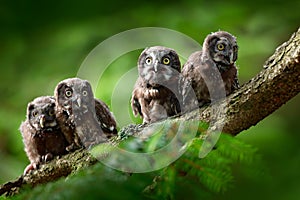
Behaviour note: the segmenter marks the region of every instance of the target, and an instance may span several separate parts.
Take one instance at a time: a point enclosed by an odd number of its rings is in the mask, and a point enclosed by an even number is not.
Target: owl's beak
[[[154,63],[154,71],[157,72],[158,70],[158,61],[157,59]]]
[[[81,107],[81,99],[79,96],[77,99],[76,97],[73,101],[73,103],[77,106],[79,107],[77,108]]]
[[[42,129],[43,127],[44,129],[45,123],[45,117],[43,114],[40,118],[39,122]]]
[[[233,64],[234,63],[233,58],[233,54],[230,54],[230,56],[229,60],[230,64]]]
[[[234,62],[234,54],[232,53],[230,53],[230,64],[233,64]]]

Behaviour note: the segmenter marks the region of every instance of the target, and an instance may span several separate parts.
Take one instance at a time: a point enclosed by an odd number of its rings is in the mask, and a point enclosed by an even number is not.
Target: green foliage
[[[161,123],[155,124],[150,130],[158,130],[153,134],[142,140],[136,137],[129,137],[121,141],[122,148],[127,148],[126,151],[134,151],[140,153],[150,153],[158,150],[171,143],[175,138],[176,144],[182,144],[181,149],[184,148],[185,152],[176,161],[161,169],[151,172],[134,174],[121,172],[105,166],[100,162],[94,166],[75,174],[52,183],[36,187],[32,190],[23,191],[20,195],[12,199],[91,199],[95,198],[116,199],[138,199],[142,198],[159,199],[180,199],[186,195],[185,191],[190,191],[189,195],[196,197],[202,196],[207,197],[213,194],[222,193],[234,186],[233,183],[234,179],[233,172],[234,168],[237,164],[241,165],[246,169],[258,172],[262,170],[260,163],[260,158],[257,154],[257,150],[251,146],[233,137],[226,134],[221,135],[215,148],[205,157],[201,159],[198,157],[200,148],[204,141],[200,137],[185,139],[186,135],[194,131],[203,130],[206,128],[199,128],[198,124],[188,123],[182,123],[187,127],[182,138],[176,138],[182,124],[178,122],[173,123],[167,120],[162,128]],[[101,145],[92,150],[93,155],[106,153],[109,158],[112,147],[110,148],[106,145]],[[162,160],[149,159],[149,164],[154,168],[160,164],[162,164]],[[126,165],[126,160],[117,160]],[[120,157],[110,157],[110,159],[120,159]],[[183,141],[187,142],[183,146]],[[179,149],[171,149],[175,151]],[[114,188],[113,192],[110,188]]]
[[[147,193],[155,194],[158,200],[162,197],[174,197],[174,191],[180,191],[184,188],[175,187],[181,185],[187,180],[195,183],[194,188],[189,188],[189,189],[201,191],[203,193],[207,193],[208,190],[212,193],[223,193],[230,188],[233,187],[234,176],[233,175],[233,169],[236,164],[240,164],[250,171],[254,170],[258,172],[262,170],[261,160],[259,155],[257,155],[257,150],[251,146],[242,142],[234,137],[224,134],[222,134],[214,150],[209,153],[205,158],[201,159],[198,157],[200,148],[203,142],[200,138],[196,138],[191,141],[187,150],[181,158],[161,172],[161,174],[154,179],[152,185],[148,186]],[[175,188],[170,189],[171,185]]]
[[[139,191],[143,189],[139,182],[141,182],[134,177],[106,167],[100,163],[81,172],[67,178],[63,178],[55,182],[50,183],[43,185],[37,187],[32,190],[28,189],[28,190],[22,192],[21,195],[15,197],[12,199],[46,199],[44,200],[51,199],[91,199],[100,198],[109,199],[118,199],[121,197],[124,199],[137,199],[141,196]],[[145,181],[145,178],[141,179]]]

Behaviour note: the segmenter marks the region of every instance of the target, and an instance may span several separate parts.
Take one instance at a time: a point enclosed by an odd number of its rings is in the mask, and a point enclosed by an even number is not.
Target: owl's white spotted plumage
[[[63,133],[69,143],[68,150],[70,151],[83,146],[87,148],[100,143],[105,142],[112,136],[117,134],[116,121],[113,115],[106,104],[102,101],[94,98],[91,86],[88,81],[77,78],[70,78],[62,81],[57,85],[55,90],[56,108],[56,116]]]
[[[237,76],[237,68],[235,63],[238,55],[238,45],[235,37],[229,33],[224,31],[217,31],[219,32],[212,33],[207,36],[204,41],[202,50],[192,54],[184,65],[182,70],[183,82],[183,102],[185,109],[191,109],[202,106],[212,101],[211,97],[213,96],[218,97],[218,93],[222,93],[225,88],[224,97],[232,93],[235,89],[239,88],[239,84]],[[219,84],[221,80],[218,80],[219,78],[223,80],[224,87]],[[216,70],[219,75],[220,76],[216,76]],[[214,93],[216,94],[209,94]]]
[[[161,120],[180,113],[180,103],[178,99],[180,99],[180,94],[178,91],[178,87],[181,67],[179,58],[175,50],[166,47],[158,46],[153,46],[155,47],[146,48],[139,57],[138,62],[138,68],[139,76],[136,82],[132,93],[131,104],[133,112],[135,116],[140,115],[143,119],[143,123],[149,123]]]
[[[20,130],[22,134],[23,140],[25,147],[25,151],[30,161],[30,163],[26,168],[24,172],[26,173],[32,169],[36,168],[39,164],[51,160],[55,156],[59,156],[67,153],[66,148],[68,144],[62,132],[56,119],[55,112],[55,101],[54,97],[46,96],[35,98],[32,102],[28,103],[27,109],[26,120],[21,123]]]

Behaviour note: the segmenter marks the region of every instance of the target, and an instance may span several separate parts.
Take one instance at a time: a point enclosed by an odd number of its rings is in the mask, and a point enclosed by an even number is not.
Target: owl
[[[26,120],[20,124],[20,131],[22,135],[25,147],[25,151],[30,161],[30,163],[26,168],[24,172],[26,173],[32,169],[37,168],[38,164],[51,160],[54,156],[58,156],[62,155],[66,153],[67,142],[62,132],[56,119],[55,110],[55,101],[54,97],[47,96],[43,96],[35,99],[27,105],[27,109]]]
[[[139,57],[138,62],[138,68],[139,76],[136,82],[132,93],[131,104],[132,109],[135,116],[140,115],[143,119],[143,123],[152,123],[180,113],[180,93],[178,88],[181,66],[179,58],[175,50],[166,47],[158,46],[153,46],[144,50]]]
[[[216,100],[222,97],[221,92],[225,89],[224,96],[231,94],[235,89],[239,88],[239,84],[237,76],[237,68],[235,62],[237,60],[238,52],[238,45],[235,37],[229,33],[224,31],[217,31],[219,32],[212,33],[207,36],[204,41],[202,50],[193,53],[184,65],[182,70],[183,82],[182,91],[184,108],[189,109],[193,109],[199,106],[200,107],[212,101],[212,96]]]
[[[67,148],[68,152],[74,150],[83,146],[89,148],[97,144],[108,141],[107,140],[112,136],[117,134],[116,121],[113,115],[106,104],[100,100],[94,98],[91,86],[88,81],[77,78],[70,78],[59,82],[55,89],[56,111],[56,116],[61,129],[69,144]]]

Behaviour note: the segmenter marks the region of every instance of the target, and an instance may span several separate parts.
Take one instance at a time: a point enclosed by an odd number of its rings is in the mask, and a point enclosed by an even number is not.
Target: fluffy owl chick
[[[37,168],[38,164],[51,160],[55,156],[59,156],[67,153],[66,150],[67,142],[64,137],[63,133],[62,133],[56,120],[55,113],[55,101],[54,97],[47,96],[43,96],[35,99],[27,105],[27,111],[26,120],[21,123],[20,130],[22,134],[23,140],[25,147],[25,151],[31,163],[25,169],[24,174],[33,169]]]
[[[180,105],[179,98],[180,92],[178,91],[178,87],[181,67],[179,58],[175,50],[166,47],[158,46],[153,46],[155,47],[146,48],[141,54],[138,60],[138,68],[139,76],[136,82],[132,93],[131,104],[132,109],[135,116],[140,115],[143,119],[143,123],[152,123],[180,113]]]
[[[70,78],[59,82],[55,89],[56,109],[56,116],[62,131],[70,145],[67,147],[67,151],[71,151],[82,146],[89,148],[94,145],[102,142],[106,142],[110,137],[117,134],[116,121],[113,115],[106,104],[100,100],[94,98],[91,86],[88,81],[77,78]]]
[[[205,104],[210,103],[213,97],[216,99],[223,96],[222,93],[226,96],[232,93],[233,90],[239,88],[239,85],[237,75],[237,68],[235,64],[238,54],[238,45],[235,37],[229,33],[224,31],[217,31],[219,32],[212,33],[207,36],[204,41],[202,50],[192,54],[184,65],[182,70],[183,82],[183,104],[190,109],[203,106]],[[196,99],[192,97],[196,95]]]

